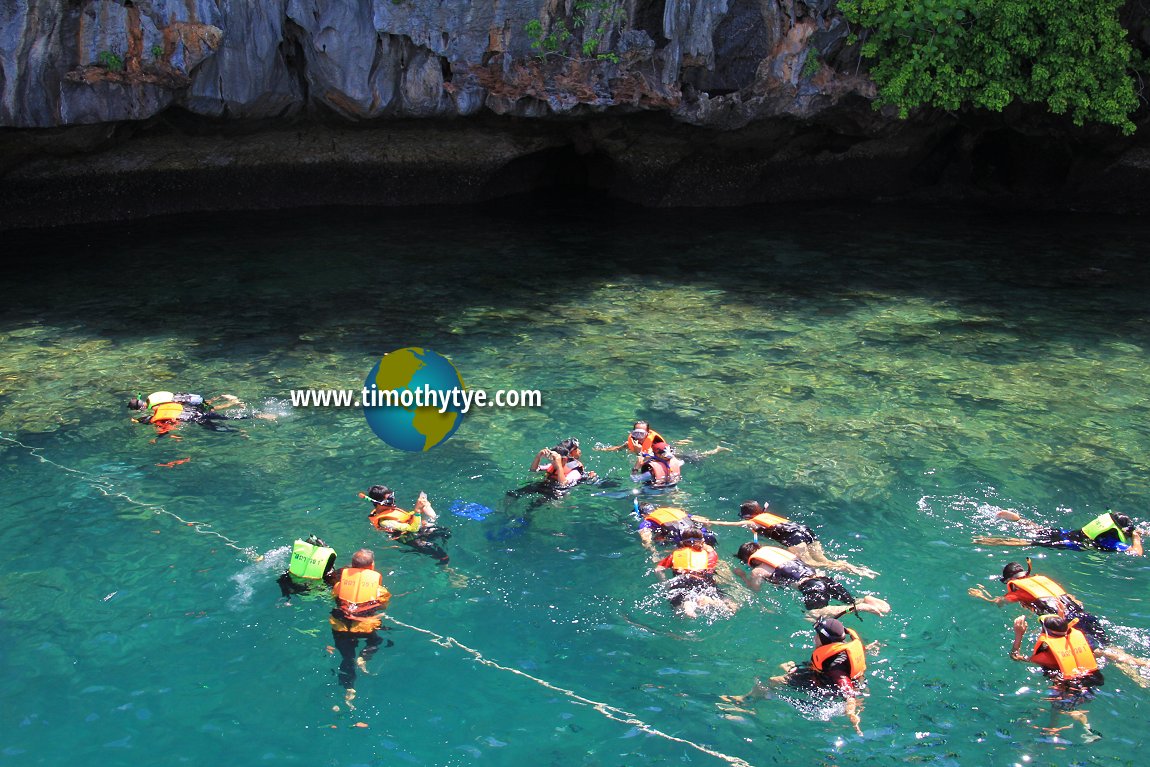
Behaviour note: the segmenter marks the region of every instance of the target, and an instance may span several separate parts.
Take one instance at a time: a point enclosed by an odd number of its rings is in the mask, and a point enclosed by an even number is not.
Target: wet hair
[[[750,541],[741,545],[735,555],[735,558],[747,564],[751,555],[752,555],[761,548],[760,544]]]
[[[360,549],[353,554],[351,560],[351,567],[356,568],[363,568],[372,566],[374,563],[374,554],[372,550],[368,549]]]
[[[814,627],[816,634],[822,639],[824,643],[842,641],[846,636],[846,630],[844,625],[838,619],[832,618],[823,618],[818,621]]]
[[[742,503],[739,509],[739,513],[742,518],[749,518],[757,515],[763,512],[763,508],[758,501],[750,500]]]
[[[1132,518],[1125,514],[1111,512],[1111,516],[1116,525],[1124,531],[1128,533],[1132,531],[1134,524]]]
[[[1053,637],[1061,637],[1066,635],[1069,630],[1069,621],[1064,617],[1060,615],[1048,615],[1041,618],[1044,632]]]
[[[644,420],[638,420],[633,424],[633,429],[639,429],[641,424],[645,429],[646,431],[650,431],[650,427],[648,422]]]
[[[561,444],[553,447],[551,450],[559,455],[564,458],[568,458],[570,454],[570,450],[566,447]]]
[[[1001,580],[1004,583],[1020,575],[1025,574],[1027,568],[1019,563],[1015,562],[1010,562],[1003,568]]]
[[[127,405],[128,409],[135,410],[144,410],[146,406],[146,402],[138,397],[133,397],[128,400]]]
[[[575,450],[579,449],[580,444],[577,438],[571,437],[561,441],[556,448],[557,452],[561,449],[566,451],[565,455],[575,451]]]
[[[656,507],[654,504],[648,503],[644,503],[639,505],[639,511],[643,514],[649,514],[654,511],[655,511]]]
[[[381,485],[374,485],[368,491],[367,496],[372,500],[378,503],[385,502],[390,495],[394,494],[387,486]]]
[[[690,540],[695,540],[704,541],[704,535],[702,531],[696,527],[692,527],[682,531],[679,536],[680,542],[686,542]]]

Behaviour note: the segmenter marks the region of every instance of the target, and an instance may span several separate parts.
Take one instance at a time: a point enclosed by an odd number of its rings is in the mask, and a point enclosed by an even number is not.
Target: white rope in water
[[[502,665],[483,656],[479,651],[465,645],[452,637],[446,637],[427,629],[404,622],[388,614],[383,614],[383,618],[394,624],[429,636],[432,642],[446,648],[457,647],[485,666],[523,677],[545,688],[561,694],[579,703],[587,705],[610,720],[630,725],[645,733],[687,746],[724,761],[735,767],[753,767],[741,758],[728,755],[695,742],[666,733],[644,722],[631,713],[605,703],[595,701],[520,670]],[[196,533],[217,537],[226,545],[256,560],[262,558],[251,549],[240,546],[238,542],[210,528],[209,523],[186,520],[158,504],[139,501],[115,489],[109,478],[64,466],[42,455],[43,449],[32,447],[6,436],[0,435],[0,441],[22,448],[42,463],[78,477],[106,497],[119,499],[158,514],[163,514],[193,529]]]
[[[382,618],[392,623],[430,636],[432,642],[446,648],[456,647],[473,656],[475,660],[486,666],[514,674],[530,680],[543,687],[559,693],[580,703],[588,705],[608,719],[633,726],[643,732],[691,747],[701,752],[717,758],[737,767],[753,767],[749,763],[740,758],[728,755],[689,740],[666,733],[644,722],[631,713],[604,703],[595,701],[580,695],[571,690],[559,687],[545,680],[517,669],[505,666],[485,657],[478,651],[463,644],[452,637],[446,637],[429,630],[403,622],[388,614],[383,614]]]
[[[116,490],[112,482],[108,477],[94,474],[62,465],[42,455],[43,448],[32,447],[12,438],[0,434],[0,440],[24,449],[33,457],[42,463],[78,477],[91,487],[106,497],[119,499],[136,506],[149,510],[158,515],[165,515],[194,530],[197,534],[213,536],[219,539],[227,546],[243,553],[250,558],[257,561],[262,558],[253,549],[240,546],[236,541],[221,533],[211,529],[210,523],[187,520],[175,513],[168,510],[161,505],[137,500],[123,492]]]

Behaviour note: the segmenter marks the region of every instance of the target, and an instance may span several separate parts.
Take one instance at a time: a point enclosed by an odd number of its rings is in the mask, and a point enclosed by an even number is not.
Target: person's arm
[[[413,510],[416,514],[421,516],[427,527],[434,527],[437,521],[437,513],[429,502],[425,492],[421,491],[416,502]]]
[[[734,573],[751,591],[758,592],[761,588],[762,583],[765,579],[760,571],[762,568],[753,568],[749,574],[740,568],[733,568]]]
[[[861,729],[861,702],[859,697],[852,695],[846,699],[845,713],[848,719],[853,726],[857,734],[861,737],[864,735]]]
[[[997,605],[1001,607],[1007,600],[1007,596],[992,596],[982,583],[977,586],[967,590],[968,595]]]
[[[1022,639],[1026,631],[1027,623],[1025,616],[1017,616],[1013,623],[1014,638],[1009,656],[1012,660],[1024,662],[1029,660],[1021,654],[1020,650]]]
[[[691,518],[696,521],[705,525],[714,526],[724,526],[741,527],[753,529],[756,525],[748,520],[730,521],[719,521],[692,514]]]
[[[276,581],[281,591],[281,596],[290,603],[290,599],[292,595],[292,583],[291,576],[289,571],[283,572]]]
[[[551,456],[551,451],[545,448],[540,450],[535,457],[529,470],[533,472],[542,470],[546,471],[549,467],[541,468],[541,462],[544,456]]]
[[[1132,543],[1126,553],[1135,556],[1144,556],[1141,532],[1137,529],[1133,532],[1132,539]]]
[[[603,452],[613,452],[621,450],[626,448],[628,444],[624,443],[623,444],[612,446],[602,446],[596,445],[592,450]]]

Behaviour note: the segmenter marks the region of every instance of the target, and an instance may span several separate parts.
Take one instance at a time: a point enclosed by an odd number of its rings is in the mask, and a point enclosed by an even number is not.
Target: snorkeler
[[[357,669],[367,674],[367,662],[385,641],[376,632],[383,627],[379,616],[388,606],[391,594],[381,581],[381,576],[374,568],[374,553],[368,549],[361,549],[353,555],[350,566],[337,569],[325,576],[325,581],[333,586],[332,594],[336,604],[329,617],[334,645],[340,654],[339,682],[345,689],[345,702],[351,709],[356,693],[354,687]],[[364,650],[356,657],[358,641],[365,640]]]
[[[611,452],[626,449],[633,454],[648,453],[652,452],[652,446],[657,442],[666,442],[662,435],[651,429],[647,422],[641,420],[635,422],[632,430],[622,444],[611,446],[597,446],[593,449],[598,451]]]
[[[1092,646],[1099,654],[1115,663],[1127,676],[1144,688],[1150,685],[1150,680],[1142,676],[1137,667],[1150,667],[1150,660],[1131,655],[1125,650],[1112,644],[1105,627],[1099,618],[1086,610],[1082,604],[1057,583],[1046,576],[1033,574],[1029,558],[1026,567],[1016,562],[1009,562],[1003,569],[1000,581],[1006,584],[1006,594],[995,597],[981,584],[968,590],[968,595],[1001,606],[1007,603],[1016,603],[1040,617],[1059,615],[1076,622],[1076,627],[1090,641]]]
[[[673,448],[665,442],[657,442],[652,445],[652,453],[641,453],[632,470],[631,477],[633,481],[642,482],[652,487],[659,488],[667,488],[676,486],[681,480],[681,469],[684,462],[675,456]]]
[[[635,422],[631,431],[624,442],[618,445],[610,446],[603,446],[597,445],[594,449],[598,451],[613,452],[625,449],[634,454],[652,453],[654,444],[668,441],[659,433],[651,429],[647,421],[640,420]],[[710,450],[697,452],[693,451],[681,456],[686,463],[698,463],[705,457],[710,456],[722,451],[731,451],[728,447],[717,446]],[[689,444],[690,440],[679,440],[674,444],[681,445]]]
[[[1076,530],[1043,527],[1034,522],[1022,518],[1014,511],[1000,510],[996,516],[1000,519],[1018,523],[1030,529],[1028,538],[977,537],[973,539],[976,544],[1004,546],[1038,546],[1076,550],[1091,549],[1122,552],[1135,556],[1143,556],[1142,535],[1130,516],[1108,510],[1081,528]]]
[[[770,503],[750,500],[742,503],[739,511],[742,521],[716,521],[701,517],[695,517],[699,522],[714,526],[737,526],[749,529],[757,535],[761,534],[783,545],[791,552],[810,565],[827,569],[842,570],[861,576],[871,578],[879,574],[868,568],[854,565],[843,560],[832,560],[827,557],[821,545],[808,526],[767,512]]]
[[[395,505],[394,491],[383,485],[374,485],[365,493],[360,493],[360,497],[366,498],[374,505],[368,519],[375,528],[387,534],[392,541],[411,547],[415,552],[432,557],[441,565],[447,565],[449,561],[448,553],[433,541],[450,539],[450,529],[437,526],[437,514],[422,490],[411,512]]]
[[[678,546],[682,544],[682,535],[689,530],[697,530],[701,532],[705,543],[710,546],[716,545],[717,539],[713,533],[698,523],[701,521],[682,509],[675,507],[657,507],[653,504],[647,503],[639,505],[636,500],[636,514],[641,517],[638,532],[642,543],[653,555],[658,553],[653,543],[671,542]]]
[[[305,540],[296,540],[293,545],[288,570],[281,574],[277,581],[286,606],[290,606],[292,596],[304,594],[323,584],[325,578],[329,577],[333,571],[336,557],[336,552],[315,535],[311,535]]]
[[[169,434],[181,423],[192,422],[218,430],[218,421],[257,418],[275,420],[275,416],[270,414],[225,414],[220,411],[235,407],[245,407],[243,402],[232,395],[221,395],[206,402],[201,395],[161,391],[152,393],[146,397],[132,397],[127,404],[129,409],[147,411],[145,415],[133,418],[133,422],[152,424],[159,435]],[[222,401],[219,405],[212,404]],[[172,437],[178,439],[173,433]]]
[[[805,562],[786,549],[749,542],[740,546],[735,557],[751,568],[749,574],[738,568],[734,572],[750,590],[759,592],[764,581],[780,587],[794,587],[802,596],[804,601],[805,617],[812,621],[823,618],[839,618],[851,612],[860,613],[866,612],[881,616],[890,612],[891,607],[886,601],[872,595],[857,599],[842,585],[828,576],[821,576]],[[844,606],[830,606],[831,601],[841,602]]]
[[[527,495],[539,495],[545,500],[557,500],[563,498],[571,488],[580,483],[598,483],[598,478],[595,472],[587,470],[583,464],[579,440],[573,437],[564,440],[554,447],[542,449],[536,454],[529,471],[546,473],[544,479],[507,492],[508,496],[517,498]],[[543,502],[539,500],[532,508]]]
[[[696,618],[700,608],[721,608],[733,613],[737,610],[738,605],[721,591],[716,582],[716,574],[720,564],[716,550],[705,543],[702,530],[692,529],[683,532],[680,538],[680,547],[659,562],[654,569],[661,581],[665,578],[663,571],[669,569],[676,574],[663,585],[670,603],[688,617]]]
[[[769,678],[769,684],[776,686],[782,685],[810,691],[817,694],[842,696],[846,702],[845,713],[858,735],[862,736],[861,723],[862,697],[865,688],[866,652],[877,650],[877,642],[865,646],[856,631],[847,628],[836,618],[822,618],[814,625],[815,645],[810,661],[800,666],[791,660],[780,665],[785,674]],[[721,696],[724,702],[741,705],[758,698],[769,697],[769,688],[757,680],[748,694]]]
[[[1042,628],[1029,658],[1020,652],[1021,643],[1027,627],[1026,616],[1018,616],[1013,623],[1014,637],[1009,657],[1013,660],[1037,665],[1051,683],[1052,718],[1050,727],[1044,731],[1052,735],[1064,728],[1054,727],[1058,713],[1063,713],[1084,727],[1083,740],[1089,743],[1100,739],[1101,735],[1090,727],[1086,712],[1078,707],[1093,700],[1096,688],[1105,683],[1088,639],[1075,627],[1076,621],[1057,615],[1049,615],[1041,618]]]

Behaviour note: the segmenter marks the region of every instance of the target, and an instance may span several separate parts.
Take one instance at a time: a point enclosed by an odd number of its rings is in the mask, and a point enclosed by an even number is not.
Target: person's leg
[[[383,643],[383,639],[375,630],[362,636],[365,640],[365,646],[356,661],[358,668],[363,672],[368,674],[366,664],[378,650]]]
[[[357,644],[357,636],[349,632],[333,631],[333,643],[341,658],[338,674],[338,683],[351,693],[354,698],[354,686],[356,678],[356,662],[355,655]]]

